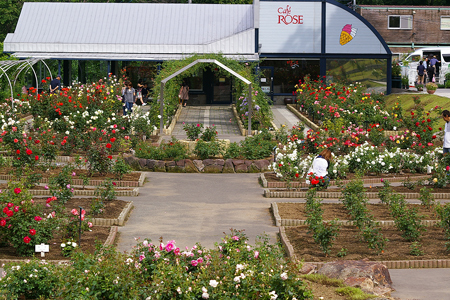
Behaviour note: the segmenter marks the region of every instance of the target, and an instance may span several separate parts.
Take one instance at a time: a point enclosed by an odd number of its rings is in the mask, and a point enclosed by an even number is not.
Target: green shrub
[[[240,142],[241,148],[241,155],[246,159],[253,160],[262,159],[271,156],[273,153],[273,149],[276,145],[276,141],[268,140],[263,139],[263,135],[258,134],[251,137],[247,137],[242,141]]]
[[[216,130],[216,126],[213,125],[212,127],[206,127],[204,131],[201,136],[201,139],[204,141],[213,141],[216,139],[217,135],[218,134]]]
[[[241,157],[241,148],[237,142],[232,142],[232,144],[231,142],[226,150],[225,149],[224,159],[239,158]]]
[[[194,150],[193,153],[195,155],[200,159],[204,159],[211,158],[221,155],[223,152],[223,148],[221,143],[217,141],[215,141],[207,142],[202,140],[198,140]]]

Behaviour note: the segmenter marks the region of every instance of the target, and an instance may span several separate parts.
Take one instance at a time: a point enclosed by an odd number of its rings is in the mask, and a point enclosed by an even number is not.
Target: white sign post
[[[43,243],[39,245],[35,245],[35,252],[39,252],[41,253],[41,257],[45,257],[45,253],[47,252],[48,254],[49,250],[49,245],[43,244]]]

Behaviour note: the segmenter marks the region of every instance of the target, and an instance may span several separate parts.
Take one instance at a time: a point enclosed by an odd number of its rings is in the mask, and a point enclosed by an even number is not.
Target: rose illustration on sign
[[[350,24],[346,24],[343,28],[341,32],[340,39],[340,44],[343,45],[347,44],[349,42],[353,39],[356,34],[357,30],[356,28],[352,28],[352,25]]]

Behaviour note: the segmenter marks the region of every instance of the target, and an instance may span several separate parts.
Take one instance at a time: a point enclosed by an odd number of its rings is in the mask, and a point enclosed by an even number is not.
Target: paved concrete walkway
[[[147,173],[148,183],[141,187],[139,196],[125,198],[133,201],[135,207],[125,227],[119,227],[120,237],[118,247],[120,251],[128,251],[135,243],[134,237],[149,238],[157,242],[162,235],[165,241],[175,239],[179,248],[192,247],[197,242],[208,248],[213,247],[215,242],[220,242],[224,232],[229,233],[229,228],[244,229],[252,244],[257,236],[266,232],[275,243],[278,229],[273,223],[269,210],[272,199],[263,197],[263,190],[258,182],[258,174],[187,174],[165,173]]]

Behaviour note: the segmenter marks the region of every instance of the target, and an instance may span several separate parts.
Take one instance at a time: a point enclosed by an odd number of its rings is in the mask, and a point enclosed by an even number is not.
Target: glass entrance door
[[[230,77],[221,75],[215,74],[214,78],[213,99],[211,104],[227,104],[231,103],[232,97],[232,81]]]
[[[273,102],[273,87],[274,67],[260,67],[259,78],[260,76],[260,84],[262,91],[267,94],[266,95],[270,97],[272,104]]]

